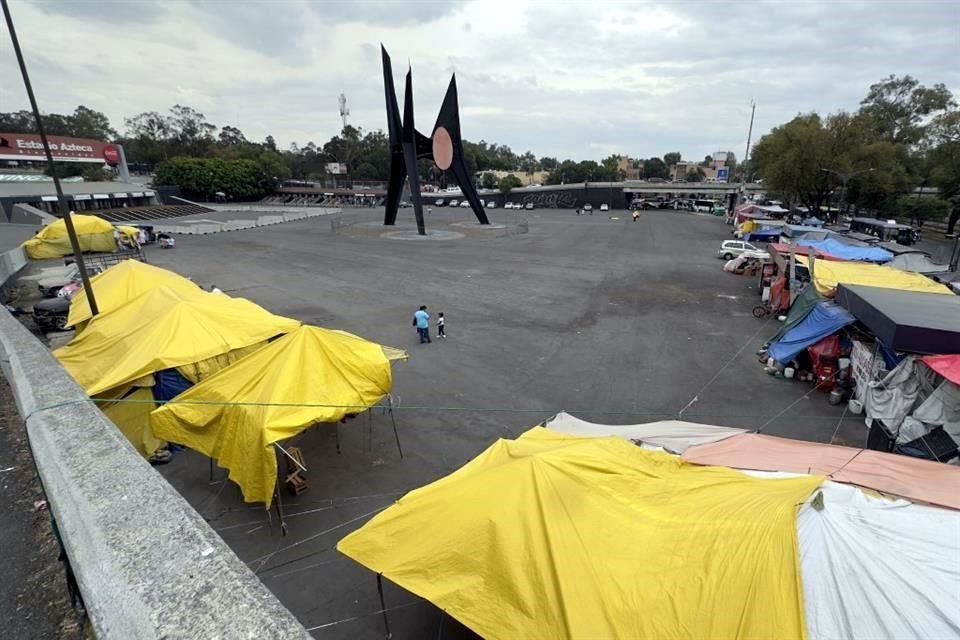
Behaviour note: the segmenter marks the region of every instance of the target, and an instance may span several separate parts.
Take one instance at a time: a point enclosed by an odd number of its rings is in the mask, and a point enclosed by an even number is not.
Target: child
[[[438,315],[438,323],[437,327],[438,329],[438,338],[446,339],[445,328],[445,322],[444,313],[440,312]]]

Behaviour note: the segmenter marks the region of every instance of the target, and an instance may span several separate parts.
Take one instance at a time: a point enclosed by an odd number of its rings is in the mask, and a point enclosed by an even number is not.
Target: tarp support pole
[[[290,460],[302,471],[306,473],[308,471],[306,467],[302,464],[295,458],[286,450],[281,446],[277,443],[274,443],[274,446],[281,452]]]
[[[403,454],[398,433],[397,423],[396,422],[392,400],[392,395],[387,396],[389,412],[395,437],[397,447],[401,459],[403,459]]]
[[[212,457],[210,457],[209,460],[209,482],[212,484],[214,480],[214,462]]]
[[[339,429],[339,421],[335,425],[335,433],[336,453],[339,455],[341,452],[340,436]]]
[[[442,640],[444,624],[445,613],[441,608],[439,622],[437,639]]]
[[[284,517],[282,502],[281,490],[279,478],[279,468],[276,484],[276,505],[278,517],[281,528],[281,532],[283,536],[287,536],[287,526]]]
[[[383,616],[385,628],[385,638],[389,640],[393,637],[390,631],[388,618],[385,604],[382,581],[382,574],[378,573],[377,576],[377,586],[381,607],[381,612]]]

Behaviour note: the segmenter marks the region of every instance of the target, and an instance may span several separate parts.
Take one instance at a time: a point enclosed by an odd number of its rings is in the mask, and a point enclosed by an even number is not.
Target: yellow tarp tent
[[[820,259],[814,262],[814,280],[817,291],[823,296],[832,296],[839,284],[857,284],[869,286],[952,295],[952,291],[947,287],[923,275],[886,266],[859,262],[851,262]],[[801,264],[807,266],[809,259],[805,256],[797,255],[796,260]]]
[[[240,486],[246,501],[271,504],[277,476],[277,463],[273,443],[292,437],[314,424],[335,422],[373,406],[389,393],[392,385],[390,359],[404,354],[348,333],[302,325],[296,330],[222,370],[178,396],[175,403],[165,405],[151,413],[152,429],[158,437],[187,446],[217,460],[218,465],[229,470],[229,478]],[[325,406],[263,406],[255,403],[296,405],[300,403]]]
[[[165,442],[155,437],[151,428],[149,418],[150,412],[156,408],[152,388],[146,387],[137,389],[121,398],[126,402],[106,401],[98,404],[103,412],[119,429],[142,455],[149,459]]]
[[[805,638],[805,613],[800,580],[796,520],[798,507],[821,482],[823,478],[757,479],[727,468],[694,466],[671,454],[643,450],[620,437],[579,438],[537,427],[515,440],[500,440],[455,473],[408,494],[337,544],[338,550],[457,618],[484,638],[511,640],[521,638],[556,639],[656,638],[785,640]]]
[[[204,292],[198,288],[193,292],[179,291],[163,286],[142,295],[108,314],[91,319],[84,330],[78,334],[66,345],[54,351],[54,355],[89,395],[93,396],[122,386],[151,373],[200,361],[263,341],[296,328],[300,322],[272,314],[249,300]]]
[[[90,283],[94,291],[101,316],[109,313],[145,293],[161,286],[165,286],[173,290],[191,293],[201,290],[196,284],[184,277],[172,271],[130,259],[110,267],[105,271],[91,278]],[[67,326],[71,327],[90,319],[90,311],[85,290],[80,290],[73,296],[70,307]]]
[[[86,252],[115,252],[117,248],[113,224],[93,215],[72,214],[72,219],[81,251]],[[45,259],[70,255],[72,251],[64,220],[61,218],[47,225],[33,237],[22,244],[29,259]]]

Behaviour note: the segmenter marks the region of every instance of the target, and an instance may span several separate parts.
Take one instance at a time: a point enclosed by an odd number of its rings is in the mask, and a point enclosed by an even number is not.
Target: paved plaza
[[[677,417],[692,421],[749,428],[780,436],[826,442],[837,432],[839,441],[862,444],[865,434],[862,418],[841,420],[841,410],[803,383],[770,378],[757,363],[756,350],[776,329],[776,320],[756,320],[750,313],[758,298],[755,279],[723,273],[715,248],[730,234],[721,219],[674,212],[647,211],[636,224],[626,214],[579,216],[568,210],[527,211],[528,233],[500,236],[458,232],[446,240],[401,241],[375,233],[334,232],[328,216],[257,229],[179,238],[174,251],[150,250],[149,260],[234,295],[247,297],[274,312],[328,328],[343,329],[384,344],[409,350],[410,359],[394,365],[394,394],[404,459],[398,453],[388,417],[379,411],[339,427],[339,454],[334,426],[315,427],[294,440],[306,455],[310,491],[297,498],[283,497],[290,534],[281,537],[275,513],[242,502],[238,488],[218,468],[211,484],[207,459],[191,452],[178,453],[171,464],[159,468],[317,638],[377,638],[384,632],[374,573],[335,552],[335,542],[406,492],[453,471],[501,437],[513,437],[562,409],[596,423],[637,423]],[[435,637],[441,615],[432,605],[388,583],[385,597],[395,638]],[[410,318],[419,304],[446,315],[448,340],[420,346]],[[383,211],[351,210],[352,223],[376,222]],[[456,230],[437,210],[427,216],[428,228]],[[468,631],[448,619],[443,638],[471,637]],[[512,225],[516,217],[496,211],[493,221]],[[401,210],[402,229],[412,226],[412,210]]]

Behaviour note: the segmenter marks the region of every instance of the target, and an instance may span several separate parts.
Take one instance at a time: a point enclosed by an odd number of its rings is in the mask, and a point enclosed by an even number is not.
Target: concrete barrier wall
[[[26,256],[22,247],[17,247],[0,254],[0,284],[4,283],[27,264]]]
[[[171,638],[310,638],[309,634],[197,513],[131,446],[117,428],[98,410],[42,343],[9,314],[0,313],[0,353],[3,373],[11,384],[49,505],[77,581],[97,640],[128,640]]]
[[[289,208],[276,208],[272,210],[254,207],[235,211],[247,214],[254,212],[264,214],[253,218],[240,218],[223,222],[209,221],[194,223],[167,224],[153,223],[154,231],[180,235],[202,235],[260,227],[339,213],[342,209],[330,208],[313,208],[291,212]],[[223,209],[228,212],[236,209]]]
[[[16,224],[45,225],[55,221],[58,218],[42,210],[27,204],[19,203],[12,206],[9,222]]]

